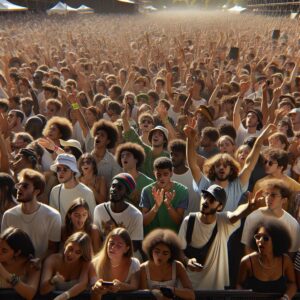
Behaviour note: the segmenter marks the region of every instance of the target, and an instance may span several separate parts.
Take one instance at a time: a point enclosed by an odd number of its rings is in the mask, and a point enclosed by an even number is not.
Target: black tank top
[[[250,259],[252,274],[252,276],[248,278],[245,282],[245,288],[247,289],[251,289],[255,292],[259,292],[264,293],[262,292],[273,293],[279,293],[284,294],[286,290],[287,279],[284,275],[284,268],[283,270],[284,264],[284,258],[282,255],[282,272],[281,277],[276,280],[270,281],[262,281],[258,279],[255,277],[251,257],[249,257]]]

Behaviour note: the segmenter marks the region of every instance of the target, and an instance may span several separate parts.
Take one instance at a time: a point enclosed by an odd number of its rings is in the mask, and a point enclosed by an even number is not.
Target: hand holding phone
[[[188,260],[187,266],[189,269],[190,270],[193,272],[198,272],[202,271],[203,267],[203,265],[197,262],[196,258],[192,258]]]
[[[102,281],[102,286],[112,286],[115,284],[113,282],[109,281]]]

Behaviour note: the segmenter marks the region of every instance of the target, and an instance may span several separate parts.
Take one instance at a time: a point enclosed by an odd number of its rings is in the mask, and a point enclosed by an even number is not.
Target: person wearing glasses
[[[248,202],[239,206],[234,212],[222,212],[226,206],[227,198],[225,189],[218,185],[214,184],[207,189],[202,191],[200,206],[200,212],[189,214],[183,221],[180,228],[179,235],[184,253],[182,260],[187,267],[187,271],[194,290],[222,290],[229,285],[228,244],[228,240],[231,235],[240,225],[240,219],[245,217],[256,208],[259,200],[258,194],[252,199],[248,198]]]
[[[268,175],[257,181],[254,187],[254,193],[263,187],[266,180],[271,179],[279,179],[283,181],[292,192],[300,192],[300,183],[299,183],[290,177],[284,174],[288,166],[289,161],[289,157],[288,152],[280,149],[270,148],[263,153],[265,160],[265,173]]]
[[[241,242],[246,246],[245,250],[247,254],[251,252],[250,242],[251,234],[254,226],[264,220],[270,220],[270,219],[279,221],[281,224],[285,225],[292,239],[291,245],[288,252],[296,253],[300,245],[300,227],[296,219],[286,211],[282,208],[287,204],[289,200],[291,195],[291,191],[285,183],[279,180],[272,179],[265,182],[266,188],[258,192],[262,198],[265,203],[265,207],[262,207],[252,213],[246,218],[242,235]]]
[[[44,258],[50,254],[55,253],[58,249],[58,245],[61,238],[61,219],[59,213],[54,209],[40,202],[38,202],[37,197],[42,194],[45,188],[45,177],[40,173],[31,169],[24,169],[19,173],[18,178],[19,181],[16,185],[17,193],[17,197],[16,199],[20,204],[6,211],[3,216],[1,228],[2,234],[8,227],[13,226],[21,229],[28,234],[34,246],[36,258]]]
[[[291,237],[285,226],[280,222],[276,220],[265,220],[264,222],[257,225],[254,229],[254,233],[249,236],[249,243],[254,252],[244,257],[241,262],[237,285],[236,289],[250,289],[255,292],[264,293],[277,293],[281,294],[280,300],[288,300],[293,298],[297,290],[294,268],[291,258],[286,254],[289,250],[293,237]]]
[[[63,221],[67,212],[72,203],[73,200],[79,197],[83,198],[87,203],[89,207],[91,215],[93,215],[96,204],[94,195],[92,190],[84,184],[78,181],[77,177],[80,173],[77,167],[76,157],[70,154],[63,153],[58,155],[53,165],[51,165],[50,169],[57,174],[57,178],[60,184],[54,186],[51,191],[50,196],[49,205],[56,209],[60,212]]]

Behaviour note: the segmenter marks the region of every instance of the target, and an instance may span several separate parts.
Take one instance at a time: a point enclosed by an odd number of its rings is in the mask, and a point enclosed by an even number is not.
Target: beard
[[[207,216],[210,215],[215,215],[217,213],[218,209],[219,208],[212,208],[207,211],[206,210],[202,208],[200,211],[202,214]]]
[[[217,180],[220,181],[227,181],[230,175],[231,174],[225,175],[220,176],[217,172],[215,175]]]

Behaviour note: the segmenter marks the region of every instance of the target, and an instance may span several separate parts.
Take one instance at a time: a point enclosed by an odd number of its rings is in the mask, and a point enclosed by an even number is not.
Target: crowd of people
[[[62,291],[54,300],[69,299],[89,290],[92,300],[101,299],[104,294],[147,289],[158,299],[174,298],[195,299],[195,290],[223,290],[227,287],[279,294],[281,300],[292,299],[300,286],[300,125],[300,46],[299,25],[296,20],[248,15],[241,16],[222,13],[182,13],[175,12],[144,16],[79,16],[49,17],[34,15],[0,17],[0,215],[1,225],[0,248],[0,288],[10,288],[26,299],[56,291]]]

